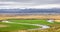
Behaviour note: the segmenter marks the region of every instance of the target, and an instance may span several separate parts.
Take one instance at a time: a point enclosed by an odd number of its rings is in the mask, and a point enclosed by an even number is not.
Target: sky
[[[0,9],[3,9],[1,8],[6,9],[4,8],[8,9],[12,8],[10,9],[17,8],[23,8],[21,9],[30,8],[44,8],[42,9],[51,8],[60,8],[60,0],[0,0]]]

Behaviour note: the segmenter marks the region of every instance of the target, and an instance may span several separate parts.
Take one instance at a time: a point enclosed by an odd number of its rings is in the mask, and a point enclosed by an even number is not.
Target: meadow
[[[52,27],[50,29],[53,27],[56,27],[57,26],[57,24],[60,24],[60,23],[57,22],[51,23],[50,22],[47,22],[47,20],[37,20],[37,19],[24,19],[23,21],[22,19],[8,19],[7,21],[9,21],[9,22],[0,22],[0,25],[6,25],[7,27],[0,27],[0,32],[10,32],[10,31],[17,31],[17,30],[27,30],[28,31],[28,29],[42,28],[40,26],[35,26],[35,25],[28,25],[28,24],[40,24],[40,25],[46,25]],[[37,31],[39,32],[40,30],[36,30],[34,31],[34,30],[31,30],[31,31],[29,30],[29,32],[36,32]],[[49,30],[49,29],[43,29],[45,31],[45,30]],[[11,23],[8,23],[11,22]],[[27,24],[27,25],[24,25]],[[60,28],[60,25],[59,25]],[[21,24],[21,23],[23,23]],[[56,26],[55,25],[56,25]]]

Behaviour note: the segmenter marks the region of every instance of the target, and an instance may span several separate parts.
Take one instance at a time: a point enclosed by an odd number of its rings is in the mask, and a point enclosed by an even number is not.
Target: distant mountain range
[[[53,8],[51,9],[0,9],[0,13],[60,13],[60,8]]]

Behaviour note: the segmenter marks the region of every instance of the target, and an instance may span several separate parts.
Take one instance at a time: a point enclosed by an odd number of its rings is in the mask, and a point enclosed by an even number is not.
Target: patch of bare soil
[[[60,15],[32,15],[20,16],[12,16],[11,14],[11,18],[9,15],[8,18],[6,14],[5,16],[0,16],[0,20],[8,19],[15,18],[27,19],[33,19],[31,18],[38,19],[60,19]]]
[[[60,22],[60,20],[55,20],[56,22]]]
[[[6,25],[0,24],[0,27],[8,27],[8,25]]]

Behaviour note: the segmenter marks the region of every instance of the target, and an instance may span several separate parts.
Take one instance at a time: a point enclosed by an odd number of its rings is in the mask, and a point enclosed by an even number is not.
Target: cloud
[[[60,0],[0,0],[0,7],[3,8],[42,8],[55,7],[60,7]]]
[[[17,2],[24,3],[29,3],[40,4],[56,4],[60,3],[60,0],[0,0],[1,1],[13,2]]]
[[[15,9],[20,8],[18,9],[23,9],[27,8],[27,9],[31,8],[42,9],[47,9],[56,8],[60,8],[60,4],[43,4],[45,5],[40,5],[32,6],[28,6],[24,5],[26,6],[22,5],[12,5],[0,6],[0,9]]]

